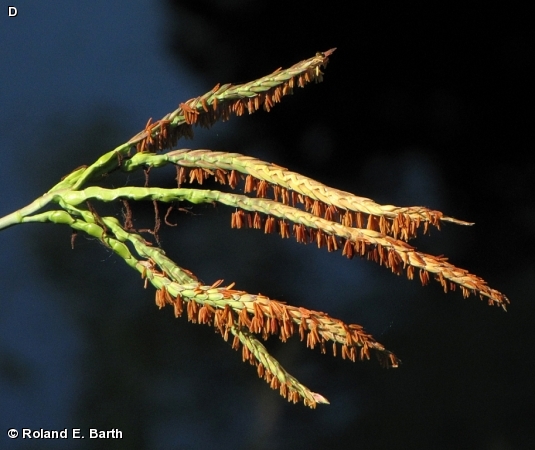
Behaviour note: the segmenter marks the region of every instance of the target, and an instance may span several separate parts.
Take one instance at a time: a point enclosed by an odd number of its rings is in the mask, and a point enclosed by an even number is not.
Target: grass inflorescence
[[[144,129],[125,143],[101,156],[93,164],[78,168],[66,176],[47,193],[25,207],[0,219],[0,229],[26,222],[49,222],[71,226],[73,233],[84,233],[95,238],[111,249],[144,278],[145,288],[149,283],[156,289],[155,301],[159,309],[169,304],[177,318],[185,314],[190,322],[211,325],[225,340],[232,339],[232,348],[241,350],[243,359],[256,367],[258,375],[290,402],[302,401],[310,407],[329,402],[321,395],[311,391],[285,370],[260,341],[274,335],[284,342],[295,334],[311,349],[319,347],[324,354],[330,347],[333,354],[352,361],[369,359],[373,352],[384,367],[398,367],[399,359],[357,324],[348,324],[325,313],[287,304],[260,294],[254,295],[218,281],[206,286],[191,272],[168,258],[160,245],[158,233],[162,225],[176,226],[167,219],[179,202],[202,203],[217,203],[232,207],[230,226],[237,229],[253,228],[335,251],[350,259],[358,255],[388,268],[395,274],[404,274],[410,279],[418,277],[424,286],[433,278],[441,284],[445,292],[459,288],[465,297],[475,294],[504,309],[510,300],[500,292],[491,288],[479,277],[453,265],[444,257],[421,253],[408,242],[420,232],[425,234],[431,226],[439,229],[442,222],[467,225],[471,223],[446,216],[442,212],[419,206],[402,207],[378,204],[372,200],[333,188],[280,166],[241,154],[206,150],[173,149],[182,137],[193,138],[193,126],[209,127],[217,121],[263,109],[269,111],[294,89],[323,79],[322,71],[335,49],[331,49],[294,65],[248,83],[237,85],[218,85],[203,95],[179,104],[179,108],[157,121],[149,120]],[[145,187],[131,186],[109,189],[97,185],[103,178],[115,171],[145,171]],[[135,229],[130,202],[149,201],[153,203],[155,219],[152,229]],[[176,188],[149,187],[149,172],[168,165],[176,167]],[[98,202],[120,202],[123,208],[123,223],[111,216],[100,216]],[[222,187],[218,190],[200,189],[207,179],[213,179]],[[159,213],[162,204],[166,205],[166,213]],[[148,234],[153,237],[153,243],[142,236]]]

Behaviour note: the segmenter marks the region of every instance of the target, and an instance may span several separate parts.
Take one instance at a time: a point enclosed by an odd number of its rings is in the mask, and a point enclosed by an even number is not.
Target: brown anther
[[[353,250],[353,246],[350,240],[345,240],[344,246],[342,251],[342,255],[347,257],[348,259],[352,259],[354,254]]]
[[[289,238],[290,236],[289,231],[289,227],[288,223],[283,220],[279,220],[279,230],[282,238]]]
[[[229,186],[233,189],[235,189],[238,184],[238,175],[236,171],[235,170],[231,170],[230,174],[228,174],[228,182]]]
[[[257,212],[255,212],[253,222],[253,228],[258,229],[262,228],[262,219],[259,213]]]
[[[268,183],[264,180],[260,180],[257,185],[256,188],[256,193],[257,197],[261,198],[265,198],[267,197],[267,193]]]
[[[174,314],[176,318],[180,317],[182,315],[183,311],[183,300],[181,296],[177,296],[174,302]]]
[[[196,324],[197,318],[198,309],[198,305],[195,301],[191,300],[192,301],[189,301],[187,305],[187,309],[188,321],[190,321]]]
[[[268,216],[266,219],[264,229],[265,234],[267,234],[272,233],[275,229],[275,220],[272,216]]]

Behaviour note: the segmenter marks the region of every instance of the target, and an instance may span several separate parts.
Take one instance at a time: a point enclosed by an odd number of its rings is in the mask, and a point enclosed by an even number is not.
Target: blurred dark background
[[[419,286],[365,260],[353,260],[250,230],[231,230],[229,208],[198,207],[175,217],[179,226],[162,231],[163,246],[169,255],[209,284],[221,277],[245,290],[326,312],[352,323],[361,324],[404,361],[399,369],[385,371],[374,360],[356,364],[306,349],[296,338],[284,345],[273,339],[266,345],[286,368],[312,389],[325,395],[332,403],[312,411],[301,405],[291,405],[271,390],[211,328],[190,324],[154,306],[152,289],[142,290],[143,282],[103,246],[80,236],[71,251],[69,230],[49,225],[25,225],[3,231],[0,238],[0,419],[2,448],[196,449],[201,448],[413,448],[509,450],[533,448],[535,411],[533,336],[535,266],[530,256],[535,217],[532,115],[528,75],[533,59],[528,12],[507,7],[378,2],[306,4],[291,1],[171,1],[78,3],[58,2],[52,7],[25,1],[16,19],[1,18],[0,152],[2,156],[0,209],[2,216],[30,202],[77,166],[90,162],[136,133],[152,115],[156,120],[185,100],[205,92],[219,82],[245,82],[337,46],[325,73],[325,82],[298,90],[268,114],[261,112],[196,132],[195,141],[182,141],[178,146],[240,152],[267,160],[339,188],[388,204],[423,205],[477,224],[469,228],[448,225],[415,242],[422,251],[449,256],[451,262],[482,277],[512,300],[508,313],[457,293],[443,294],[439,285]],[[8,440],[5,429],[117,428],[123,431],[123,440],[68,442]],[[134,174],[113,183],[143,183],[143,174]]]

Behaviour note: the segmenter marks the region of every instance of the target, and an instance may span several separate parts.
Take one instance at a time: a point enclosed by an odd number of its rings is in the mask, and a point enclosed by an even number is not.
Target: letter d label
[[[16,17],[18,15],[18,11],[16,7],[10,6],[8,8],[8,16],[11,17]]]

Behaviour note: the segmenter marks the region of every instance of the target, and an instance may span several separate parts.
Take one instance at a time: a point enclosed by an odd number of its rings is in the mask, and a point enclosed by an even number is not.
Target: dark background
[[[153,302],[153,291],[107,250],[91,240],[79,238],[74,252],[70,248],[70,230],[45,225],[18,227],[2,232],[2,310],[0,350],[0,399],[6,406],[0,418],[1,427],[122,429],[124,440],[83,442],[87,448],[335,448],[346,446],[358,448],[523,449],[535,441],[532,338],[534,265],[530,257],[535,215],[533,200],[534,169],[528,72],[533,63],[527,12],[504,7],[424,6],[420,4],[332,1],[318,5],[278,1],[166,1],[152,5],[157,14],[143,17],[156,30],[142,45],[143,22],[123,5],[78,25],[70,54],[45,70],[65,79],[58,92],[68,92],[68,78],[90,97],[116,80],[109,100],[78,104],[76,114],[63,113],[75,96],[56,101],[47,115],[15,110],[4,123],[2,155],[12,162],[1,176],[3,215],[31,201],[80,164],[87,163],[137,133],[149,116],[160,117],[186,99],[203,93],[219,82],[246,82],[336,46],[322,84],[300,89],[271,112],[231,119],[179,146],[239,152],[266,159],[331,185],[386,204],[426,206],[477,224],[470,228],[448,225],[415,243],[422,251],[449,256],[452,263],[476,273],[512,299],[508,313],[457,293],[443,294],[438,284],[423,288],[364,260],[353,260],[256,232],[230,229],[230,209],[206,207],[176,217],[179,227],[162,231],[163,246],[171,257],[209,283],[223,277],[239,288],[322,311],[363,326],[404,361],[399,370],[384,370],[374,361],[355,364],[308,350],[295,338],[284,346],[274,339],[267,346],[286,368],[314,391],[324,394],[332,403],[312,411],[301,405],[290,405],[267,386],[212,329],[173,319],[171,310],[158,311]],[[115,66],[100,21],[105,21],[118,39],[134,40],[137,44],[122,50]],[[85,53],[95,59],[94,75],[88,64],[81,79],[68,71],[70,58]],[[9,441],[2,430],[2,442],[17,448],[55,448],[68,443]],[[32,67],[21,92],[40,80],[42,68]],[[2,69],[20,68],[24,54],[12,58]],[[156,52],[167,73],[151,60]],[[91,79],[107,71],[118,76]],[[50,37],[50,51],[61,42]],[[140,182],[142,175],[132,175],[128,182]],[[40,21],[55,19],[41,14]]]

